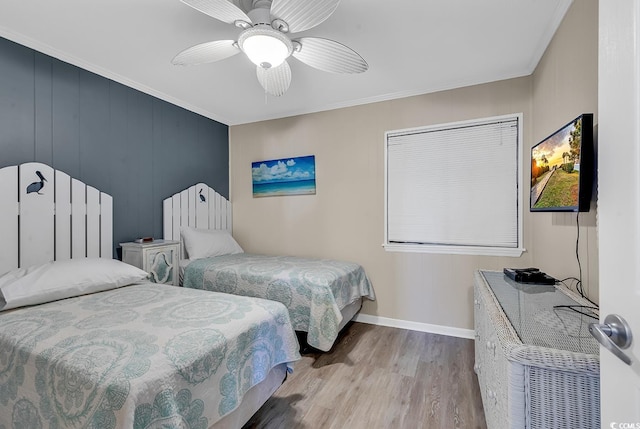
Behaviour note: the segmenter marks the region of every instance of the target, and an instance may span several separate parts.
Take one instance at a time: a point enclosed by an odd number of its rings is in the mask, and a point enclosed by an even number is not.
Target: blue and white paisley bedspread
[[[299,359],[298,344],[286,310],[280,303],[154,284],[141,284],[0,313],[0,429],[27,428],[174,428],[205,429],[238,406],[245,392],[262,380],[274,366]]]
[[[324,351],[330,350],[338,334],[338,328],[342,320],[341,309],[362,297],[375,300],[373,288],[362,267],[354,263],[323,259],[309,259],[287,256],[269,256],[242,253],[195,260],[185,268],[183,287],[201,289],[264,298],[281,302],[288,308],[294,329],[307,332],[307,342],[312,346]]]

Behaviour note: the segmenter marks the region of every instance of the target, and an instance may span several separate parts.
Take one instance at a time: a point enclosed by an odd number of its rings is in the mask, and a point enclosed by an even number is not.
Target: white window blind
[[[386,132],[386,202],[385,249],[390,250],[520,256],[522,252],[521,141],[521,114],[512,115],[405,130]]]

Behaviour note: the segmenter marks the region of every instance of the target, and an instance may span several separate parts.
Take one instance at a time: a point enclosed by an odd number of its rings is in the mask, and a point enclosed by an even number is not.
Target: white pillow
[[[191,260],[219,256],[229,254],[243,253],[243,250],[227,230],[210,230],[198,229],[187,227],[181,227],[181,236],[190,261]]]
[[[70,260],[49,262],[41,265],[18,269],[7,273],[0,277],[0,311],[23,306],[43,303],[80,295],[121,287],[147,278],[148,273],[133,266],[115,259],[99,258],[79,258]]]

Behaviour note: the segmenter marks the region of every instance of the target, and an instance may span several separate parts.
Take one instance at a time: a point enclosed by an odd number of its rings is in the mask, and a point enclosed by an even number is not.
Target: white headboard
[[[164,240],[180,240],[180,227],[185,226],[201,229],[224,229],[232,232],[232,214],[231,203],[206,184],[200,183],[171,196],[163,201]]]
[[[45,263],[54,260],[61,260],[82,257],[113,257],[112,225],[113,213],[112,197],[45,164],[37,163],[26,163],[18,166],[11,166],[0,169],[0,275],[16,268]]]

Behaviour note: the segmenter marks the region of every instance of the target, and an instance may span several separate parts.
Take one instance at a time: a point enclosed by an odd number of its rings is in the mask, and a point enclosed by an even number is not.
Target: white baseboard
[[[475,339],[475,331],[471,329],[467,329],[443,326],[402,320],[376,316],[359,313],[354,317],[353,321],[364,323],[391,327],[412,330],[456,337],[470,339]]]

